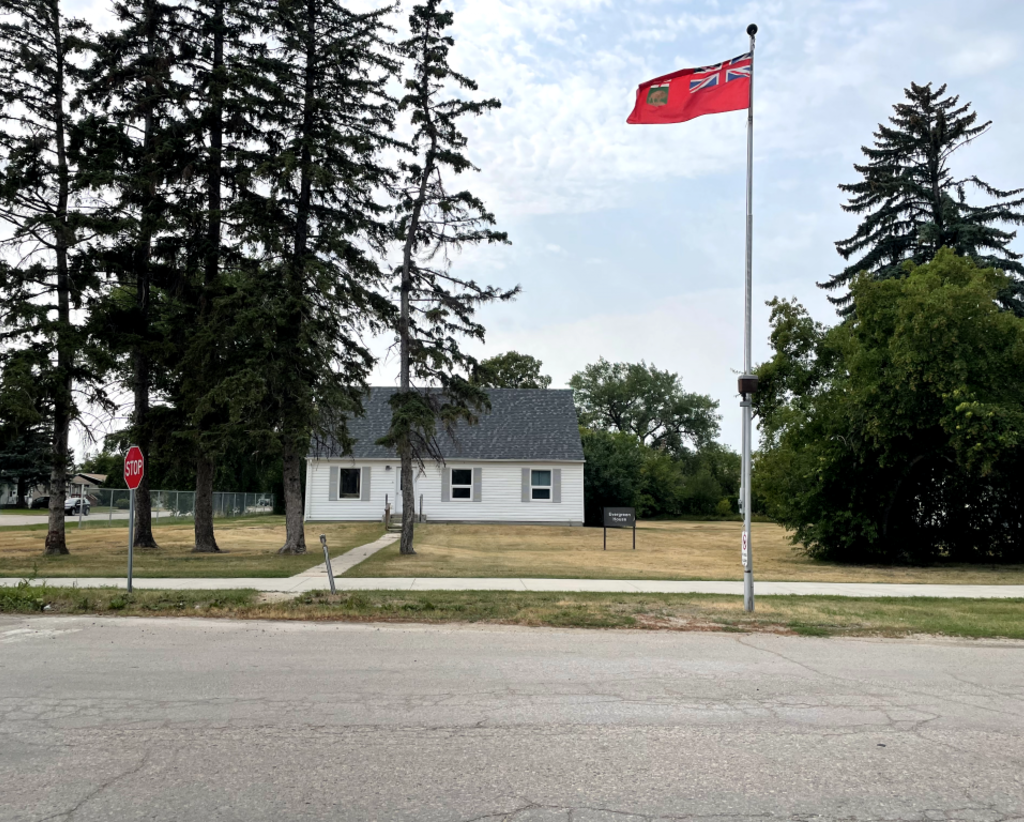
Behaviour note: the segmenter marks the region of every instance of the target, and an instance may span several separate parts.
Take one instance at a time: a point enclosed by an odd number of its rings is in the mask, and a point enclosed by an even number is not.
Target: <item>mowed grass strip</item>
[[[608,529],[608,549],[602,550],[602,529],[558,526],[425,524],[415,526],[415,555],[400,556],[397,543],[377,553],[344,574],[353,577],[429,577],[696,580],[741,580],[743,575],[740,562],[741,522],[640,522],[636,535],[637,550],[633,551],[631,531]],[[927,567],[875,566],[850,566],[811,560],[794,549],[784,529],[772,523],[752,523],[755,580],[788,581],[978,584],[1024,584],[1024,566],[987,566],[953,565]]]
[[[323,563],[323,553],[318,538],[320,533],[325,533],[332,558],[376,539],[384,533],[380,523],[317,523],[306,527],[307,554],[297,556],[276,554],[285,539],[284,517],[279,516],[254,516],[234,519],[215,519],[215,535],[222,552],[218,554],[193,554],[194,528],[191,519],[154,521],[154,535],[159,546],[157,550],[135,549],[133,559],[133,576],[140,578],[176,577],[201,578],[287,577]],[[66,534],[69,555],[52,557],[42,555],[46,528],[0,528],[0,577],[121,577],[127,573],[127,524],[109,528],[105,522],[79,529],[69,523]]]
[[[252,590],[200,591],[124,591],[111,588],[85,589],[23,586],[0,589],[0,613],[22,613],[190,616],[276,620],[498,624],[536,627],[765,632],[820,636],[904,636],[922,634],[962,637],[1024,639],[1024,600],[908,598],[871,598],[771,596],[759,598],[753,615],[742,611],[742,598],[730,596],[512,592],[422,592],[366,591],[341,593],[313,592],[278,601]]]

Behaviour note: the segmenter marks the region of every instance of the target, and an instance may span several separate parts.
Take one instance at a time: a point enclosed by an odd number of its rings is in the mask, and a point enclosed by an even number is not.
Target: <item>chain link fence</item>
[[[68,499],[72,516],[86,516],[112,519],[127,519],[129,506],[129,491],[119,489],[84,488],[85,505],[79,502],[83,497],[81,486],[72,486]],[[213,517],[233,517],[269,514],[273,512],[275,499],[273,493],[213,492]],[[152,518],[157,519],[164,517],[194,517],[195,491],[150,490]]]

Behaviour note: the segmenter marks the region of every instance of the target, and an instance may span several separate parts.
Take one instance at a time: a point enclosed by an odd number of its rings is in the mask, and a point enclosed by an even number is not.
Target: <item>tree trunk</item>
[[[402,392],[411,391],[411,342],[410,303],[413,279],[413,255],[423,206],[426,200],[427,184],[434,168],[436,152],[436,135],[432,134],[416,198],[411,215],[403,250],[402,275],[400,289],[399,344],[400,354],[400,387]],[[414,553],[415,498],[413,484],[413,456],[409,435],[407,431],[398,450],[401,463],[403,505],[400,554],[410,555]],[[420,94],[427,95],[427,78],[423,77]]]
[[[315,100],[317,68],[317,5],[315,0],[307,0],[305,7],[304,32],[305,45],[304,92],[300,132],[302,139],[299,160],[299,189],[296,207],[295,228],[288,286],[293,299],[291,316],[287,319],[282,337],[286,346],[297,345],[301,338],[302,312],[300,307],[304,302],[305,276],[312,205],[312,179],[315,173],[308,141],[312,139],[315,122]],[[283,476],[286,528],[286,541],[278,553],[299,554],[306,552],[303,518],[304,514],[301,486],[301,456],[295,444],[305,439],[301,436],[303,424],[290,415],[286,397],[282,422]]]
[[[210,146],[208,155],[207,194],[207,227],[204,250],[203,281],[198,303],[198,329],[209,327],[215,291],[219,275],[221,249],[222,161],[223,125],[222,119],[224,30],[223,32],[223,1],[217,0],[214,4],[212,25],[213,51],[210,86],[208,96],[209,108],[204,125],[209,133]],[[213,475],[214,465],[207,449],[198,459],[195,504],[195,552],[210,552],[219,550],[214,537],[212,514]],[[217,359],[219,353],[216,346],[211,346],[206,351],[199,369],[207,371],[198,381],[208,386],[218,379]],[[200,449],[206,447],[203,436],[216,422],[214,415],[206,415],[197,419],[196,434]],[[200,511],[204,512],[201,522]]]
[[[400,554],[415,554],[413,543],[415,518],[415,499],[413,475],[413,462],[410,448],[406,446],[402,448],[401,461],[402,524],[400,547]]]
[[[304,535],[304,511],[301,484],[301,456],[290,439],[286,437],[283,452],[283,469],[286,533],[286,542],[278,551],[284,554],[303,554],[307,551]]]
[[[192,552],[207,553],[220,552],[214,536],[212,496],[214,473],[214,465],[211,459],[201,456],[197,459],[196,488],[194,511],[195,544]]]
[[[54,416],[53,457],[50,480],[48,529],[44,547],[44,555],[63,555],[68,554],[65,537],[65,514],[64,507],[66,495],[67,475],[68,441],[70,418],[64,399],[61,395],[55,403]],[[68,380],[67,391],[67,396],[70,397],[70,380]]]
[[[147,469],[150,446],[148,431],[149,387],[149,368],[145,356],[137,348],[134,354],[134,397],[136,444],[142,452],[144,464],[143,476],[135,492],[135,516],[134,547],[146,549],[157,549],[158,547],[152,532],[152,503],[150,491],[150,480]],[[144,277],[138,284],[138,300],[140,305],[148,305],[148,280]]]
[[[134,408],[134,423],[135,443],[143,453],[144,473],[135,495],[135,524],[134,547],[158,548],[152,532],[152,508],[148,473],[145,469],[150,449],[148,422],[150,381],[148,356],[144,350],[144,343],[137,342],[132,349]],[[155,176],[151,176],[147,191],[148,199],[142,210],[139,238],[133,251],[133,265],[136,289],[136,334],[143,340],[150,334],[149,321],[151,240],[152,213],[157,195]],[[152,79],[147,77],[147,106],[144,116],[144,162],[154,163],[156,118]],[[147,49],[151,57],[155,50],[155,13],[149,8],[147,15]]]
[[[53,422],[54,426],[50,486],[48,529],[44,547],[44,555],[60,555],[69,553],[66,545],[64,504],[66,495],[69,430],[73,414],[72,382],[71,371],[74,353],[71,348],[70,285],[68,266],[68,250],[70,242],[67,214],[70,184],[66,153],[64,123],[64,53],[58,12],[54,14],[52,31],[56,66],[55,98],[53,102],[54,135],[57,158],[57,202],[55,211],[54,246],[56,261],[56,287],[58,324],[56,339],[58,377],[53,407]]]
[[[27,508],[27,503],[26,499],[27,495],[27,480],[23,477],[19,477],[17,481],[16,500],[16,507],[22,509]]]

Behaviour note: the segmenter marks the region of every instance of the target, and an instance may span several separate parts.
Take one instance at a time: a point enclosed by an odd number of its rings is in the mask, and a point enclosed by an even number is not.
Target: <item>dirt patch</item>
[[[286,592],[259,592],[255,599],[254,604],[259,605],[284,602],[294,599],[297,594]]]

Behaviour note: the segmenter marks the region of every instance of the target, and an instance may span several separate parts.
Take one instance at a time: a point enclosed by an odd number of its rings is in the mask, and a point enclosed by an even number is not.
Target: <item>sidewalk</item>
[[[368,544],[355,548],[331,561],[338,591],[374,590],[421,591],[496,591],[711,594],[743,595],[743,581],[689,581],[499,578],[348,578],[340,576],[376,552],[396,541],[400,535],[388,533]],[[1018,598],[1024,598],[1024,585],[985,585],[789,582],[755,581],[755,594],[759,596],[786,595],[821,595],[857,597]],[[150,590],[199,590],[254,589],[261,592],[298,593],[330,589],[325,564],[320,564],[297,575],[285,578],[134,578],[133,588]],[[126,578],[54,578],[29,580],[33,586],[127,588]],[[0,587],[12,587],[22,582],[21,578],[0,578]]]

